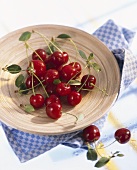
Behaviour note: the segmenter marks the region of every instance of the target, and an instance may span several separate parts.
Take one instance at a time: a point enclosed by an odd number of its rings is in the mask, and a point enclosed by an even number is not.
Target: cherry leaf
[[[67,38],[71,38],[71,36],[67,34],[61,34],[56,37],[58,38],[62,38],[63,39]]]
[[[36,110],[34,108],[32,105],[28,104],[29,105],[24,105],[24,110],[29,113],[30,113]]]
[[[52,54],[53,52],[57,51],[57,48],[56,47],[60,48],[60,45],[55,40],[52,40],[53,43],[54,43],[54,45],[53,44],[49,43],[49,46],[46,51],[48,55]],[[56,47],[55,46],[56,46]]]
[[[89,57],[88,55],[88,61],[92,60],[94,57],[93,53],[90,53]]]
[[[16,79],[15,82],[16,87],[18,87],[19,88],[24,81],[25,78],[24,77],[21,73]]]
[[[117,152],[113,153],[113,155],[117,154],[121,151],[115,151]]]
[[[90,63],[90,65],[96,72],[100,72],[101,70],[100,66],[96,63]]]
[[[97,154],[95,150],[91,148],[88,148],[87,155],[87,159],[90,160],[94,161],[97,160],[97,156],[98,158]]]
[[[53,84],[57,85],[58,84],[61,82],[60,79],[55,79],[53,82]]]
[[[19,92],[22,94],[27,94],[29,91],[27,88],[25,83],[22,83],[20,86]]]
[[[117,154],[118,157],[123,157],[125,155],[123,154]]]
[[[81,85],[81,82],[78,80],[70,80],[69,83],[71,85]]]
[[[7,69],[11,74],[15,74],[20,72],[21,71],[21,67],[19,65],[13,64],[9,66],[8,65]]]
[[[95,167],[99,168],[102,167],[107,164],[110,160],[111,159],[106,157],[102,157],[96,162]]]
[[[54,52],[56,49],[53,45],[49,44],[50,49],[48,48],[47,47],[46,53],[49,55],[51,55],[53,51]],[[51,48],[51,52],[50,50]]]
[[[84,118],[84,114],[81,113],[78,117],[78,121],[82,121]]]
[[[79,50],[79,53],[82,58],[86,60],[87,60],[87,56],[86,55],[83,51]]]
[[[31,32],[27,31],[23,33],[22,34],[19,39],[19,41],[25,41],[29,40],[31,36]]]

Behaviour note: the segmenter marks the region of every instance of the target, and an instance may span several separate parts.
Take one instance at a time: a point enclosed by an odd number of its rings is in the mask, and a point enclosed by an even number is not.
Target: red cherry
[[[79,77],[81,73],[82,69],[80,63],[76,62],[72,62],[68,64],[72,66],[76,69],[76,77],[75,78]]]
[[[67,97],[67,100],[70,105],[75,106],[81,102],[82,97],[80,93],[76,91],[71,91]]]
[[[46,88],[47,93],[50,95],[51,94],[55,94],[56,92],[56,85],[54,84],[47,84],[45,88]]]
[[[40,60],[40,58],[42,59],[45,63],[47,58],[47,54],[46,54],[46,51],[44,49],[37,49],[37,50],[35,50],[35,52],[32,53],[32,58],[33,60]],[[39,57],[40,56],[40,58]],[[37,53],[37,54],[36,53]],[[37,55],[38,54],[38,55]],[[39,56],[38,56],[39,55]]]
[[[63,65],[60,66],[56,68],[58,70],[59,74],[61,73],[63,66]]]
[[[59,78],[59,74],[57,70],[53,69],[48,69],[50,70],[47,70],[44,77],[44,81],[43,84],[46,84],[44,85],[51,83],[53,83],[54,80]]]
[[[125,128],[121,128],[117,130],[114,135],[115,139],[121,144],[125,144],[126,143],[130,140],[131,134],[129,130]]]
[[[33,76],[33,79],[32,76],[28,76],[25,83],[27,88],[30,89],[28,88],[32,88],[32,78],[33,80],[33,86],[37,86],[35,85],[39,84],[39,82],[37,78]]]
[[[89,126],[83,130],[83,137],[85,141],[89,142],[93,142],[97,141],[100,137],[100,132],[98,128],[98,127],[95,126],[95,125],[91,125]]]
[[[58,96],[57,98],[57,96],[53,94],[51,95],[47,98],[46,98],[45,102],[46,106],[50,104],[51,103],[57,103],[61,104],[61,102],[59,98]]]
[[[50,63],[51,62],[57,67],[58,67],[64,64],[68,61],[68,54],[65,52],[62,53],[58,51],[56,51],[51,55],[50,59]]]
[[[32,60],[30,63],[29,68],[30,68],[32,69],[27,71],[29,72],[27,73],[32,74],[31,71],[37,76],[40,77],[44,76],[46,71],[46,66],[44,62],[40,60]]]
[[[72,66],[70,65],[66,65],[62,67],[61,74],[61,78],[64,80],[68,81],[74,77],[75,77],[76,73],[76,69]]]
[[[69,57],[67,52],[63,52],[62,56],[63,54],[63,64],[66,64],[68,61]]]
[[[63,96],[67,95],[71,92],[71,88],[69,84],[61,82],[62,83],[57,84],[56,91],[59,96]]]
[[[53,64],[52,59],[52,55],[51,55],[47,58],[46,63],[47,70],[48,69],[56,69],[56,65]]]
[[[69,85],[71,86],[71,90],[74,91],[78,91],[81,86],[82,85]]]
[[[62,108],[61,104],[57,103],[51,103],[47,105],[46,108],[46,112],[49,117],[53,119],[57,119],[61,117],[62,115],[62,111],[61,113]]]
[[[42,82],[43,84],[44,80],[44,75],[45,77],[46,71],[45,74],[44,73],[41,77],[40,75],[39,78]]]
[[[84,75],[81,80],[81,84],[84,84],[83,88],[88,89],[92,89],[95,87],[91,84],[93,84],[95,85],[96,81],[96,78],[92,75]]]
[[[45,101],[44,97],[40,94],[34,94],[36,95],[32,95],[30,98],[30,104],[35,108],[39,108],[43,107],[43,106],[45,102]]]

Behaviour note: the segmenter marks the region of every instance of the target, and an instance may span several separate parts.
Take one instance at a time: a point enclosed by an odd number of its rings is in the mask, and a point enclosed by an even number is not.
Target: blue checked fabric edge
[[[14,152],[17,156],[19,158],[20,162],[25,162],[36,157],[53,148],[60,144],[66,145],[74,148],[83,147],[83,142],[81,138],[81,131],[79,131],[67,134],[59,135],[53,135],[47,136],[32,134],[20,131],[16,129],[9,127],[5,124],[1,123],[6,136],[8,141]],[[134,56],[132,54],[129,50],[130,44],[131,44],[135,34],[136,33],[132,31],[121,27],[116,25],[113,20],[108,20],[105,24],[95,31],[93,34],[95,36],[99,39],[112,51],[116,58],[118,62],[120,68],[121,74],[121,91],[122,91],[130,85],[133,80],[137,77],[137,58]],[[107,116],[107,113],[106,115],[94,123],[96,125],[101,129],[103,126]]]

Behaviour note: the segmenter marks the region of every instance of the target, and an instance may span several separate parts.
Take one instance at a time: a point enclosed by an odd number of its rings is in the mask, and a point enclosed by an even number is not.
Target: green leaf
[[[87,60],[87,56],[86,55],[83,51],[79,50],[79,53],[82,58],[86,60]]]
[[[63,38],[61,39],[71,38],[71,36],[67,34],[61,34],[56,37],[58,38]]]
[[[81,81],[77,80],[70,80],[69,83],[71,85],[81,85]]]
[[[58,50],[56,47],[61,48],[59,44],[57,41],[56,42],[54,38],[51,39],[52,43],[49,43],[49,46],[46,51],[48,55],[52,54],[52,52],[54,52]],[[52,43],[54,43],[52,44]],[[55,44],[53,45],[53,44]],[[53,51],[51,52],[51,51]],[[50,48],[50,49],[49,49]]]
[[[84,114],[80,113],[82,114],[78,115],[78,121],[82,121],[84,118]]]
[[[90,67],[91,65],[92,67],[96,72],[100,72],[101,70],[100,66],[96,63],[91,63]]]
[[[89,57],[88,55],[88,61],[92,60],[94,57],[93,53],[90,53]]]
[[[55,51],[55,47],[53,45],[49,45],[50,49],[48,47],[47,49],[46,52],[48,55],[51,55],[52,54],[52,52],[54,52]],[[51,51],[50,51],[51,48]],[[53,51],[51,52],[51,51]]]
[[[110,158],[105,157],[101,157],[95,165],[95,167],[99,168],[102,167],[107,164],[110,160]]]
[[[33,112],[34,111],[35,111],[34,107],[31,105],[29,104],[24,106],[24,110],[29,113]]]
[[[117,154],[118,157],[123,157],[125,155],[123,154]]]
[[[121,151],[117,151],[113,154],[117,154]]]
[[[16,87],[18,87],[19,88],[24,81],[25,78],[24,77],[21,73],[16,79],[15,82]]]
[[[19,65],[13,64],[9,66],[8,65],[7,69],[11,74],[15,74],[20,72],[21,71],[21,67]]]
[[[54,52],[57,51],[57,48],[53,45],[52,44],[49,44],[50,49],[48,47],[46,51],[48,55],[52,54],[52,52]],[[56,43],[54,43],[55,45],[58,46]],[[53,51],[51,52],[51,51]],[[51,50],[50,50],[51,49]]]
[[[53,84],[57,85],[58,84],[61,82],[60,79],[55,79],[53,82]]]
[[[87,157],[88,160],[92,160],[93,161],[97,160],[97,156],[98,158],[96,151],[94,149],[90,148],[88,148]]]
[[[23,33],[22,34],[19,39],[19,41],[25,41],[29,40],[31,36],[31,32],[28,31]]]
[[[27,94],[29,91],[27,88],[25,83],[22,83],[20,86],[19,92],[22,94]]]

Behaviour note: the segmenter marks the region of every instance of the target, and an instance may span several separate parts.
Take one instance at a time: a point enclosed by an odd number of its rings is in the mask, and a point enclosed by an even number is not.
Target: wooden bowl
[[[0,60],[1,58],[0,67],[0,109],[1,107],[0,120],[9,126],[26,132],[45,135],[62,134],[68,133],[80,130],[88,126],[98,120],[109,111],[112,106],[116,100],[119,92],[120,84],[120,74],[118,65],[116,59],[106,46],[99,40],[95,37],[81,30],[74,28],[65,26],[55,25],[37,25],[20,29],[12,32],[0,39]],[[29,95],[24,95],[22,96],[14,91],[18,89],[15,85],[15,80],[19,74],[10,74],[9,72],[5,72],[1,69],[6,65],[17,64],[24,68],[25,68],[27,63],[25,47],[23,42],[19,41],[19,38],[22,33],[26,31],[31,31],[36,30],[50,38],[54,36],[55,37],[63,33],[70,35],[76,44],[78,49],[84,51],[87,56],[92,52],[95,54],[94,61],[98,63],[101,68],[101,72],[98,73],[92,69],[91,70],[92,74],[96,77],[97,80],[96,85],[101,89],[106,88],[107,95],[98,90],[94,90],[91,92],[85,93],[80,104],[74,107],[65,105],[63,105],[63,112],[67,112],[83,118],[78,120],[76,125],[75,122],[75,118],[72,116],[67,114],[63,114],[61,118],[57,120],[52,119],[47,117],[45,110],[45,107],[30,114],[25,112],[20,106],[20,104],[29,104]],[[76,60],[80,62],[83,67],[84,67],[85,63],[82,57],[78,56],[76,59],[76,52],[74,47],[70,42],[66,41],[60,45],[70,54],[71,60]],[[42,38],[35,34],[34,33],[29,41],[34,49],[46,47],[45,43]],[[83,68],[83,75],[88,71]],[[29,51],[30,57],[33,51]]]

